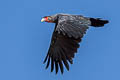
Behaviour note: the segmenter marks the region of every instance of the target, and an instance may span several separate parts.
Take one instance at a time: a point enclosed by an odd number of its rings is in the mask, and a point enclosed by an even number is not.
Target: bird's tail
[[[100,27],[105,26],[103,25],[109,23],[109,21],[107,20],[102,20],[99,18],[90,18],[91,24],[91,26],[96,27]]]

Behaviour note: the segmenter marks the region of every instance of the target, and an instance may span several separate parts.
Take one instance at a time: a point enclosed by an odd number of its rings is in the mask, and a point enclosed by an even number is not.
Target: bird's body
[[[47,65],[46,67],[47,69],[51,61],[51,73],[54,69],[55,66],[56,72],[57,74],[59,67],[61,71],[62,74],[64,70],[63,66],[63,62],[68,71],[69,70],[69,66],[68,62],[70,62],[72,65],[73,61],[72,58],[74,58],[74,54],[77,53],[77,48],[79,48],[79,42],[81,42],[81,39],[86,32],[86,30],[90,27],[88,26],[100,27],[105,26],[103,25],[109,22],[106,20],[101,20],[98,18],[94,19],[96,18],[83,17],[82,15],[78,15],[62,14],[56,14],[52,16],[47,16],[41,19],[42,23],[44,21],[48,22],[55,23],[55,28],[53,33],[51,42],[50,47],[48,51],[47,55],[44,61],[44,64],[47,60]]]

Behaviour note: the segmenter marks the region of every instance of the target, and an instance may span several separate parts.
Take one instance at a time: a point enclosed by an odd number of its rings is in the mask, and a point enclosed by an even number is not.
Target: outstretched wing
[[[58,21],[58,22],[55,27],[55,29],[53,33],[51,42],[50,47],[48,51],[48,53],[44,61],[44,64],[47,60],[47,64],[46,67],[47,69],[51,61],[51,73],[54,69],[55,66],[56,74],[57,74],[59,67],[61,71],[62,74],[64,71],[63,66],[63,62],[64,64],[67,69],[68,70],[69,70],[69,66],[68,62],[70,62],[72,65],[73,61],[72,58],[74,58],[74,54],[77,53],[77,48],[79,48],[79,41],[80,43],[82,36],[83,38],[83,35],[88,27],[87,25],[86,25],[81,24],[80,26],[80,22],[78,25],[77,21],[65,20],[61,21]],[[62,20],[61,18],[60,20]]]
[[[79,47],[78,41],[79,42],[82,40],[80,39],[76,39],[70,38],[67,36],[61,35],[63,34],[58,34],[58,32],[54,32],[52,38],[52,39],[49,50],[48,49],[48,53],[46,57],[44,62],[48,61],[47,62],[47,66],[46,67],[47,69],[51,60],[51,73],[53,70],[55,65],[56,73],[57,74],[59,66],[61,70],[61,73],[63,73],[63,62],[64,64],[68,71],[69,69],[68,61],[72,64],[73,63],[72,58],[74,58],[74,53],[77,52],[77,48]]]

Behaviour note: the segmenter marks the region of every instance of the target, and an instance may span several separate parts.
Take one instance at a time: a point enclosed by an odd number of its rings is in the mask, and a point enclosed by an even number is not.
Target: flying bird
[[[46,16],[41,19],[41,22],[44,22],[55,23],[55,27],[53,32],[51,41],[49,49],[46,57],[44,61],[44,63],[47,62],[46,69],[48,68],[51,63],[51,71],[52,73],[55,67],[55,71],[57,75],[59,69],[60,69],[62,74],[63,74],[64,70],[64,65],[68,71],[69,69],[69,63],[72,64],[73,64],[73,59],[75,55],[76,52],[77,54],[77,49],[79,48],[79,44],[81,41],[81,39],[86,32],[86,31],[90,26],[97,27],[102,27],[110,21],[106,20],[102,20],[101,18],[95,18],[85,17],[81,15],[75,15],[67,14],[59,13],[61,14],[57,14],[50,16]]]

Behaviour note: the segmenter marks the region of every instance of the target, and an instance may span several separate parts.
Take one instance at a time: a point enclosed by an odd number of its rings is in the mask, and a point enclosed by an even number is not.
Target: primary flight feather
[[[77,54],[77,48],[79,48],[79,42],[81,42],[81,39],[86,32],[86,31],[89,27],[90,26],[96,27],[100,27],[104,26],[104,24],[108,23],[108,20],[102,20],[99,18],[94,18],[86,17],[79,15],[62,14],[57,14],[50,16],[46,16],[41,19],[41,22],[44,22],[55,23],[55,27],[52,37],[49,49],[46,57],[44,61],[44,63],[47,62],[46,68],[48,68],[51,63],[51,71],[52,73],[55,67],[56,75],[58,72],[59,68],[60,68],[62,75],[64,71],[64,65],[68,71],[69,70],[69,66],[68,61],[70,64],[74,64],[73,63],[72,57],[73,59],[76,52]]]

